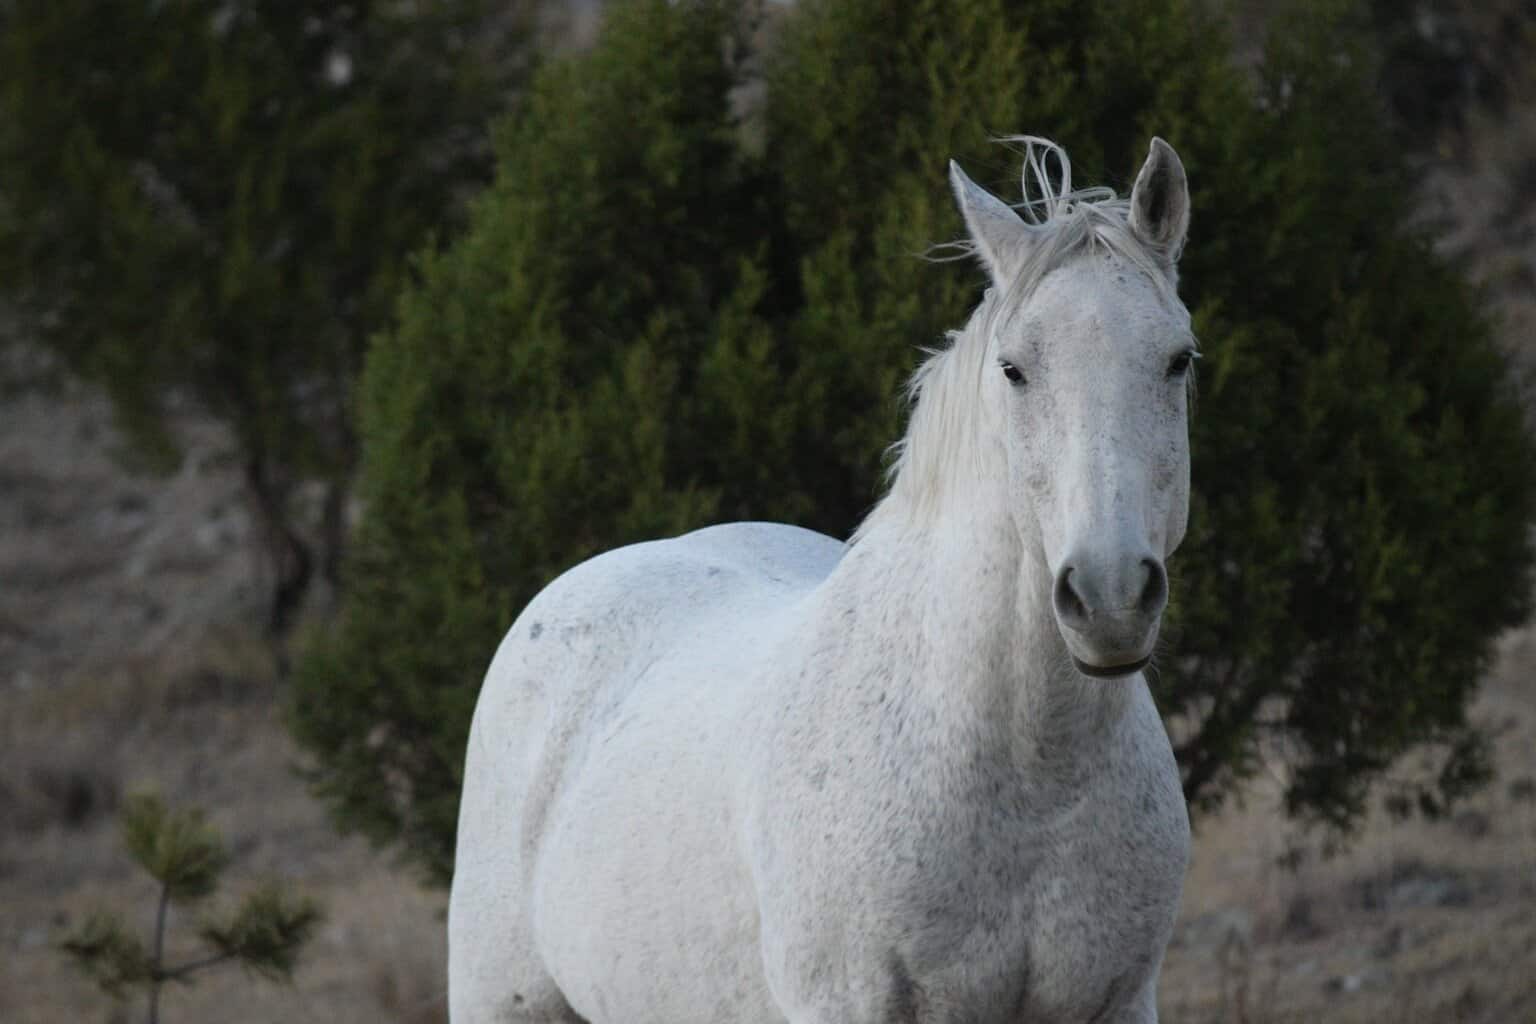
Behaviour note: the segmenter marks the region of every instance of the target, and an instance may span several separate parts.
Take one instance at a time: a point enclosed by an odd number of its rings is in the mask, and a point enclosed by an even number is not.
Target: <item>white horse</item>
[[[1156,138],[1127,202],[1105,189],[1072,191],[1066,154],[1043,140],[1025,139],[1025,202],[1010,208],[950,165],[952,186],[991,286],[969,323],[915,375],[915,404],[888,493],[848,544],[786,525],[732,524],[609,552],[567,572],[529,603],[502,643],[483,686],[470,735],[449,920],[451,1018],[456,1022],[640,1024],[996,1024],[1154,1021],[1156,981],[1187,867],[1189,824],[1171,748],[1141,672],[1153,650],[1168,592],[1164,562],[1183,537],[1188,506],[1187,375],[1196,348],[1174,276],[1189,217],[1185,170],[1171,147]]]

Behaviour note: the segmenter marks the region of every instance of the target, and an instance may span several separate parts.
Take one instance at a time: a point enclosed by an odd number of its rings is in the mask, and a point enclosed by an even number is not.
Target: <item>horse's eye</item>
[[[1002,360],[1000,364],[1003,370],[1004,374],[1011,384],[1017,385],[1021,385],[1025,383],[1026,379],[1022,371],[1013,364]]]
[[[1192,350],[1186,350],[1173,357],[1168,368],[1168,374],[1169,378],[1180,377],[1186,374],[1194,359],[1198,358],[1198,353]]]

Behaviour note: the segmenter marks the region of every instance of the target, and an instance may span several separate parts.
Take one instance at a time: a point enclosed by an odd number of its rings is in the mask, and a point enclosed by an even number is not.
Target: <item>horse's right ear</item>
[[[1005,282],[1018,263],[1029,230],[1016,212],[1005,203],[973,182],[955,161],[949,163],[951,185],[975,249],[996,282]]]

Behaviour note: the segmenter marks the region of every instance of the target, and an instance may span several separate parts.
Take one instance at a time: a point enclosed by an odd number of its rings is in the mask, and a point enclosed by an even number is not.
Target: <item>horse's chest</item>
[[[1048,828],[997,835],[987,855],[976,858],[978,884],[951,906],[970,909],[968,921],[950,911],[953,930],[962,934],[947,947],[965,955],[948,958],[942,949],[932,949],[932,971],[927,986],[941,1005],[978,999],[996,1014],[980,1018],[1006,1024],[1022,1021],[1093,1021],[1132,1001],[1156,971],[1177,906],[1187,854],[1185,844],[1168,824],[1123,816],[1125,808],[1103,803],[1080,819],[1088,828]],[[990,978],[991,994],[976,990],[977,980]],[[921,967],[914,965],[918,988],[924,987]]]
[[[994,1024],[1104,1020],[1143,992],[1159,962],[1178,903],[1187,856],[1188,831],[1176,777],[1154,766],[1134,785],[1093,786],[1051,814],[980,795],[884,804],[879,815],[861,813],[859,796],[840,792],[821,815],[802,804],[799,825],[815,822],[817,839],[787,857],[771,857],[763,879],[784,883],[773,891],[798,893],[792,902],[764,910],[769,963],[784,955],[782,983],[798,976],[810,990],[828,961],[849,963],[853,973],[887,977],[891,1020],[950,1020],[958,1007],[964,1019]]]
[[[1020,1020],[1094,1020],[1133,1000],[1155,974],[1177,909],[1187,857],[1187,839],[1167,822],[1137,821],[1106,812],[1094,820],[1095,828],[1063,839],[1044,855],[1029,880],[1025,931],[1024,988]]]

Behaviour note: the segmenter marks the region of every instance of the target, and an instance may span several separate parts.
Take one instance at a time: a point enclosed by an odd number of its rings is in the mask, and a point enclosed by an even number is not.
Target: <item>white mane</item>
[[[1031,239],[1019,269],[1004,291],[989,287],[964,328],[947,333],[948,346],[931,350],[910,379],[907,390],[912,409],[906,435],[892,446],[888,493],[853,534],[855,541],[864,535],[881,509],[896,501],[913,513],[926,510],[959,481],[976,479],[989,470],[986,444],[982,440],[981,389],[983,375],[991,364],[991,341],[997,329],[1016,316],[1046,276],[1079,255],[1106,249],[1149,277],[1169,304],[1178,309],[1174,265],[1179,253],[1157,251],[1133,232],[1129,222],[1130,202],[1105,186],[1072,189],[1070,158],[1059,145],[1035,136],[1012,136],[997,141],[1023,145],[1022,201],[1010,205],[1020,214]],[[943,262],[979,256],[976,242],[966,239],[935,247],[944,254],[932,258]],[[1054,182],[1046,167],[1052,157],[1058,168]]]

